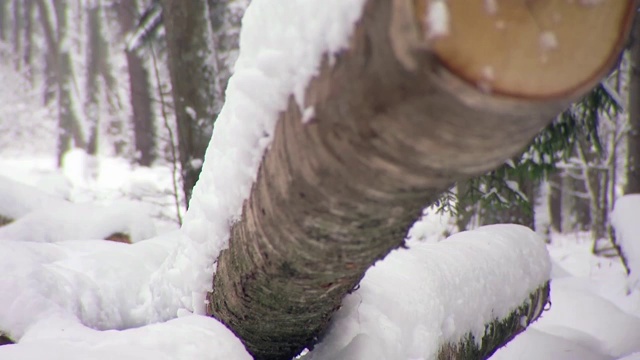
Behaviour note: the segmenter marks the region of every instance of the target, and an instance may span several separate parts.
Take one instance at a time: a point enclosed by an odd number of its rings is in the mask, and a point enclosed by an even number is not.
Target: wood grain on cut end
[[[414,0],[414,10],[424,38],[444,67],[462,79],[484,90],[512,97],[537,98],[571,97],[590,87],[604,75],[615,62],[630,29],[636,2],[632,0],[473,0]],[[446,8],[446,32],[432,27],[443,25],[442,12],[443,4]],[[440,14],[433,13],[439,6]]]

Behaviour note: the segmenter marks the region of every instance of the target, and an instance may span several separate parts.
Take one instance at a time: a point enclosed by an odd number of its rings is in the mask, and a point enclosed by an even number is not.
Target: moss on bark
[[[486,359],[493,355],[498,349],[505,345],[523,331],[540,316],[549,300],[549,282],[532,293],[527,301],[512,312],[506,318],[500,319],[496,319],[491,323],[486,325],[484,334],[481,339],[477,340],[472,334],[468,334],[456,344],[446,344],[439,350],[437,360],[473,360]]]

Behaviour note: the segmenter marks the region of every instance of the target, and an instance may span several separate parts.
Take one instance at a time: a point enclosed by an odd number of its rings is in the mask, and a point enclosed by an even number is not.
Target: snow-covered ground
[[[3,292],[0,296],[12,311],[0,311],[0,327],[9,325],[23,335],[18,345],[0,347],[0,359],[112,359],[190,359],[195,357],[213,359],[243,359],[248,357],[238,340],[216,321],[184,311],[175,319],[138,328],[144,316],[99,325],[107,317],[128,316],[122,312],[118,315],[108,309],[131,307],[134,315],[136,305],[134,292],[121,294],[109,304],[87,301],[92,291],[111,292],[103,285],[128,275],[100,266],[81,277],[74,273],[92,263],[99,266],[99,259],[112,258],[116,267],[126,268],[117,259],[130,263],[167,251],[161,237],[146,242],[137,255],[126,251],[128,246],[97,241],[75,241],[50,244],[16,243],[2,245],[0,267],[10,278],[2,281],[5,287],[24,281],[22,288],[38,283],[15,297]],[[541,279],[532,279],[530,285],[526,285],[527,275],[541,272],[523,265],[529,254],[510,253],[512,265],[492,268],[492,263],[483,261],[456,266],[455,251],[483,252],[482,242],[490,241],[490,253],[501,254],[500,244],[510,252],[518,249],[507,243],[528,234],[501,228],[457,235],[436,245],[433,240],[442,240],[441,231],[451,231],[450,221],[427,211],[427,216],[411,232],[410,249],[404,255],[392,256],[371,271],[361,289],[348,297],[324,343],[308,356],[312,359],[359,359],[420,358],[421,350],[435,345],[426,343],[424,339],[438,339],[428,332],[446,330],[445,337],[460,336],[453,333],[470,329],[478,317],[470,315],[484,312],[439,293],[448,288],[447,279],[472,283],[478,279],[461,280],[459,274],[475,275],[465,267],[480,269],[475,273],[484,275],[517,267],[522,273],[494,275],[506,284],[518,283],[523,288],[507,290],[516,299],[531,289]],[[555,235],[551,245],[546,246],[551,257],[552,305],[537,323],[493,356],[493,360],[530,359],[586,360],[640,359],[640,290],[631,291],[624,269],[618,259],[599,258],[591,254],[588,234]],[[144,184],[153,183],[167,175],[168,169],[161,167],[140,171],[115,159],[100,159],[95,180],[76,181],[52,169],[53,159],[24,158],[19,160],[0,160],[0,167],[12,170],[10,176],[26,185],[33,185],[55,197],[67,197],[79,202],[99,202],[106,206],[110,202],[137,197],[127,192]],[[148,187],[149,205],[168,215],[175,210],[165,187]],[[139,279],[160,263],[140,263]],[[447,255],[439,273],[424,273],[437,268],[430,264]],[[464,250],[466,240],[477,241],[480,247]],[[102,331],[88,328],[82,324],[91,323],[98,329],[123,329]],[[469,294],[450,294],[464,299],[474,295],[472,288]],[[81,321],[69,314],[74,312],[85,313]],[[500,304],[495,307],[503,311],[515,304]],[[162,216],[153,221],[170,228]],[[506,230],[502,240],[492,239]],[[487,281],[486,284],[500,285],[500,281]],[[101,277],[103,281],[99,285],[91,282]],[[474,259],[460,252],[461,259]],[[103,314],[89,314],[102,308]],[[104,175],[118,181],[102,180]],[[497,288],[487,293],[506,290]],[[395,309],[391,314],[383,310]]]
[[[591,242],[587,233],[564,235],[554,234],[552,244],[547,246],[553,262],[551,292],[551,306],[536,323],[493,356],[493,360],[529,360],[547,359],[570,360],[610,360],[615,359],[636,360],[640,359],[640,290],[630,290],[625,270],[619,259],[597,257],[591,254]]]

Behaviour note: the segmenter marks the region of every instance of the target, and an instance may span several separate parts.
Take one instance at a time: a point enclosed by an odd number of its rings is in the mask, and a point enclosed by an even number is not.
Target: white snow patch
[[[592,6],[599,5],[603,3],[608,0],[579,0],[579,4],[585,6]]]
[[[638,221],[638,214],[640,214],[640,194],[625,195],[616,201],[611,217],[611,222],[616,232],[616,239],[626,259],[631,272],[629,276],[629,285],[633,288],[640,288],[640,221]]]
[[[445,0],[435,0],[430,2],[429,3],[426,18],[427,29],[429,38],[435,38],[445,36],[449,34],[449,14],[448,7]]]
[[[497,0],[484,0],[484,7],[486,12],[491,15],[496,15],[498,11],[498,7]]]
[[[559,44],[556,36],[554,32],[550,31],[543,31],[539,36],[539,45],[540,47],[544,52],[553,50],[557,48]]]
[[[302,120],[304,124],[308,123],[314,119],[315,115],[315,107],[311,106],[304,109],[302,116]]]
[[[193,169],[197,169],[201,168],[203,164],[203,161],[204,160],[195,158],[190,160],[190,165]]]

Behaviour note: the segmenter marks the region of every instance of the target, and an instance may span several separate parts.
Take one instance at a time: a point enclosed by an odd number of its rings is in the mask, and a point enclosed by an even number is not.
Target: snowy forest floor
[[[553,260],[551,306],[549,310],[544,312],[541,319],[492,357],[493,360],[537,360],[541,359],[564,360],[640,360],[640,290],[630,291],[623,266],[617,258],[601,258],[591,254],[591,244],[588,233],[553,234],[548,250]],[[113,158],[101,158],[97,166],[90,166],[89,161],[82,153],[72,154],[62,172],[55,170],[55,160],[51,158],[0,158],[0,168],[4,169],[2,175],[72,201],[105,204],[118,200],[127,200],[147,205],[158,235],[178,227],[175,202],[172,194],[171,171],[169,167],[135,168],[125,160]],[[430,219],[413,230],[411,235],[415,240],[423,238],[442,239],[438,235],[450,226],[445,218],[432,214]]]

